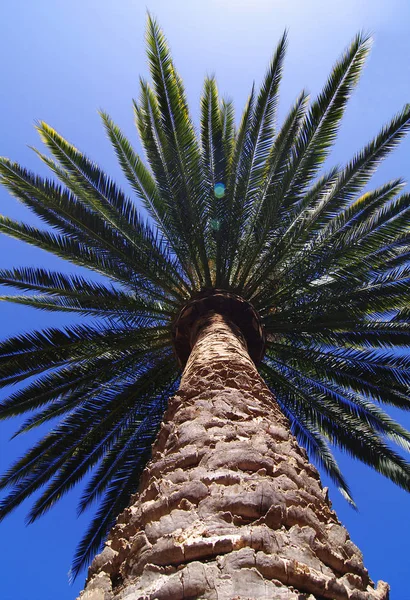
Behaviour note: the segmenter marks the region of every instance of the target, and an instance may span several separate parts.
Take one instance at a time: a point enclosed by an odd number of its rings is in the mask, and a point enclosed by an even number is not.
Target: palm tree
[[[339,522],[306,452],[332,479],[349,502],[355,504],[329,444],[338,446],[410,491],[410,466],[390,443],[410,451],[410,433],[379,407],[383,403],[408,410],[410,315],[408,306],[410,198],[399,179],[363,193],[377,166],[410,128],[410,104],[344,167],[320,173],[369,50],[369,37],[358,35],[335,66],[321,94],[311,103],[303,91],[278,130],[274,124],[287,35],[279,41],[259,92],[252,91],[237,129],[231,102],[220,100],[214,78],[204,80],[199,135],[190,120],[184,88],[157,22],[148,17],[147,42],[152,85],[141,79],[141,98],[134,104],[136,123],[150,167],[146,166],[108,114],[100,114],[127,181],[150,215],[146,221],[125,193],[96,165],[43,121],[37,129],[52,157],[36,151],[58,179],[44,179],[3,157],[0,163],[1,183],[50,227],[43,230],[0,216],[0,231],[97,273],[92,279],[31,267],[0,271],[0,283],[24,293],[1,298],[42,310],[72,312],[84,317],[79,325],[28,332],[5,340],[0,345],[0,385],[23,384],[0,404],[1,419],[29,413],[18,434],[53,420],[53,428],[5,473],[0,485],[13,487],[0,506],[2,518],[29,496],[44,486],[28,517],[31,523],[90,472],[79,506],[80,513],[100,498],[99,508],[75,555],[72,571],[75,577],[110,537],[91,567],[83,600],[217,598],[382,600],[388,597],[388,585],[380,581],[375,590],[359,551]]]

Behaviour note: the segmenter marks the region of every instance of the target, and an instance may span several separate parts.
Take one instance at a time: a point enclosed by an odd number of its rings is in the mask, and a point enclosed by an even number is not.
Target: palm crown
[[[358,35],[336,65],[315,102],[302,92],[279,129],[274,125],[287,36],[280,40],[258,94],[253,88],[237,129],[232,103],[220,100],[214,78],[206,78],[201,103],[200,133],[196,131],[189,115],[184,88],[172,62],[164,36],[154,20],[148,18],[147,41],[152,85],[141,79],[141,98],[134,105],[137,126],[149,165],[149,169],[106,113],[100,115],[128,182],[150,216],[144,221],[133,201],[92,162],[43,121],[37,128],[52,157],[37,153],[59,179],[43,179],[3,157],[0,163],[1,180],[8,190],[52,227],[42,230],[1,216],[0,231],[108,277],[87,279],[33,267],[0,271],[0,283],[25,293],[1,298],[43,310],[75,312],[92,318],[87,324],[21,334],[0,344],[0,385],[27,382],[3,401],[0,408],[1,419],[30,412],[17,434],[59,417],[52,430],[11,467],[0,482],[13,488],[0,507],[2,518],[38,488],[46,486],[29,513],[29,522],[38,517],[93,468],[79,504],[80,512],[101,497],[96,515],[78,548],[74,563],[74,574],[92,557],[119,513],[136,490],[169,397],[177,388],[180,370],[173,351],[172,330],[180,310],[201,291],[219,289],[235,294],[254,305],[263,325],[267,348],[259,370],[291,422],[292,431],[352,503],[348,487],[329,448],[330,441],[410,491],[410,465],[390,447],[390,439],[409,451],[410,434],[378,406],[382,402],[408,410],[409,358],[405,353],[410,341],[408,295],[410,243],[408,233],[409,195],[402,192],[403,182],[396,179],[374,190],[362,192],[380,161],[392,150],[410,127],[409,104],[344,167],[318,173],[332,146],[349,97],[356,84],[369,49],[369,38]]]

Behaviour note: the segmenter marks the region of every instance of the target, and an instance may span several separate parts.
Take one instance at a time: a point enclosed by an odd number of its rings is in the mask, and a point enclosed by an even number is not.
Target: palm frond
[[[342,118],[349,98],[357,83],[365,61],[370,49],[370,37],[358,34],[345,53],[335,65],[323,89],[311,107],[298,134],[292,153],[292,158],[289,168],[284,174],[280,192],[283,196],[282,205],[287,209],[298,201],[301,191],[306,188],[324,161],[335,140],[340,122]]]
[[[252,149],[251,132],[255,98],[255,91],[253,87],[245,107],[236,137],[229,172],[229,177],[224,195],[219,200],[219,212],[222,218],[219,228],[219,234],[217,240],[219,247],[217,254],[220,258],[216,266],[216,287],[229,287],[230,274],[233,267],[236,251],[235,243],[246,220],[245,200],[240,193],[240,180],[250,160]]]
[[[17,222],[0,214],[0,232],[16,239],[30,244],[75,264],[79,266],[85,267],[97,272],[130,287],[134,287],[133,274],[123,266],[119,264],[108,255],[87,245],[78,242],[68,237],[52,233],[39,229],[27,224]]]
[[[200,262],[205,285],[211,286],[211,281],[207,254],[204,239],[204,234],[206,227],[203,199],[200,193],[200,151],[193,125],[190,118],[185,93],[182,82],[175,69],[166,40],[156,21],[149,14],[148,19],[146,40],[149,65],[157,101],[164,140],[166,145],[169,168],[174,174],[173,181],[173,193],[177,200],[180,216],[188,222],[190,228],[189,235],[191,244],[195,244]]]
[[[350,403],[337,402],[326,394],[326,385],[318,383],[312,378],[307,377],[281,361],[269,361],[269,365],[264,365],[264,371],[268,373],[269,383],[286,397],[286,403],[288,407],[295,403],[299,412],[307,417],[331,443],[336,443],[354,457],[359,457],[363,461],[405,489],[410,491],[410,464],[405,461],[385,443],[378,431],[391,433],[389,419],[378,423],[381,428],[377,431],[363,416],[361,411],[352,412]],[[410,433],[405,431],[406,440],[410,440]],[[396,434],[393,427],[393,436]]]

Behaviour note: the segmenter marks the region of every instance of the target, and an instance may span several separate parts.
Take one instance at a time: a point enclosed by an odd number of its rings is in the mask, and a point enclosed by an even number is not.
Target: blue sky
[[[381,126],[410,99],[410,3],[406,0],[179,0],[113,1],[105,0],[16,0],[2,3],[0,10],[0,50],[2,58],[0,96],[0,153],[44,174],[44,168],[27,145],[40,145],[33,126],[35,119],[44,119],[104,167],[113,176],[122,181],[121,174],[104,133],[97,111],[103,107],[137,144],[130,100],[138,95],[138,76],[147,74],[144,45],[146,7],[159,19],[169,40],[178,69],[185,82],[194,118],[198,117],[199,97],[204,76],[215,72],[221,92],[234,100],[239,115],[253,81],[260,82],[276,43],[285,27],[289,29],[289,45],[279,111],[279,120],[303,87],[316,94],[328,76],[331,66],[358,30],[372,31],[376,42],[364,75],[346,113],[331,162],[343,163],[376,133]],[[67,576],[73,552],[91,514],[76,519],[77,490],[62,500],[50,513],[30,527],[24,525],[28,502],[0,525],[1,600],[73,600],[84,584],[81,577],[70,588]],[[391,600],[410,600],[408,585],[408,553],[410,496],[360,464],[340,454],[340,463],[348,479],[360,511],[356,514],[332,488],[331,497],[335,509],[363,554],[372,579],[385,579],[392,585]],[[0,240],[0,266],[39,265],[73,272],[74,268],[37,250],[3,236]],[[23,307],[0,305],[1,337],[29,329],[68,322],[59,315],[37,313]],[[39,434],[30,433],[11,442],[7,441],[19,422],[0,424],[0,467],[3,471],[13,458],[20,456]],[[400,176],[409,177],[410,138],[379,168],[372,185]],[[14,218],[36,220],[0,189],[0,212]],[[410,429],[410,415],[393,414]]]

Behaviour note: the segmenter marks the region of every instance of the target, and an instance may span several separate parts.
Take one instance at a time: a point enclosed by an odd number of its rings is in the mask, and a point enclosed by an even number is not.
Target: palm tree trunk
[[[193,348],[182,377],[180,390],[170,401],[150,462],[144,473],[139,492],[131,500],[130,506],[120,515],[103,551],[93,562],[81,600],[163,600],[202,599],[229,600],[278,599],[387,600],[389,586],[381,581],[375,589],[362,562],[362,556],[333,512],[316,470],[290,433],[288,423],[248,355],[245,340],[236,326],[222,315],[211,313],[197,322],[192,338]]]

